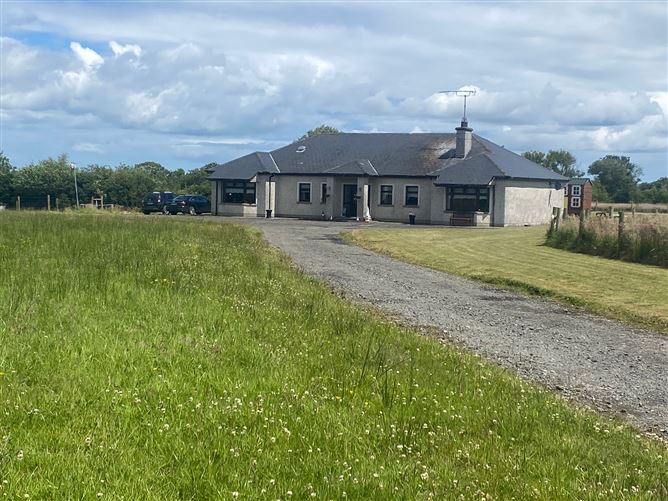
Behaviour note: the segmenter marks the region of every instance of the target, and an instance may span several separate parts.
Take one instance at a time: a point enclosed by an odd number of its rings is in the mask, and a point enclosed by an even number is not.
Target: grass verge
[[[532,294],[551,297],[568,304],[582,307],[592,312],[660,331],[668,334],[668,270],[652,266],[616,261],[598,257],[578,254],[545,246],[545,228],[476,229],[448,228],[384,229],[355,230],[344,235],[347,240],[371,250],[383,253],[402,260]]]
[[[656,499],[668,495],[668,458],[664,445],[640,437],[628,426],[572,406],[490,364],[361,312],[297,270],[253,233],[239,226],[156,217],[23,214],[8,213],[0,218],[0,497],[44,499],[287,499],[291,498],[360,499],[594,499]]]

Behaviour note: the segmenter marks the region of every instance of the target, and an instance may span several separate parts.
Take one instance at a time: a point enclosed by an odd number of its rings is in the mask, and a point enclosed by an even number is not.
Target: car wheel
[[[151,213],[148,211],[143,211],[143,214],[148,215]]]
[[[197,214],[196,210],[194,206],[190,206],[189,210],[189,214],[193,216],[197,215]]]

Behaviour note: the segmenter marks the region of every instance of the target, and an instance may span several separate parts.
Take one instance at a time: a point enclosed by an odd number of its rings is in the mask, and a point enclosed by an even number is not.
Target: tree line
[[[652,182],[639,182],[643,170],[626,156],[608,155],[593,162],[587,169],[587,173],[592,176],[593,190],[593,199],[602,202],[627,203],[668,203],[668,177],[664,177]],[[576,167],[576,158],[569,152],[565,150],[551,150],[547,152],[533,151],[524,152],[523,156],[528,159],[569,178],[578,178],[586,174]]]
[[[211,190],[207,169],[216,164],[210,164],[188,171],[182,169],[170,170],[158,163],[149,161],[132,165],[120,164],[115,167],[93,164],[81,168],[77,167],[76,174],[80,203],[89,203],[92,197],[104,196],[105,203],[111,203],[129,207],[140,207],[144,196],[154,191],[170,191],[181,194],[193,194],[210,196]],[[73,206],[76,202],[73,167],[66,155],[47,159],[18,168],[12,165],[6,156],[0,152],[0,203],[12,204],[17,196],[29,199],[45,198],[50,194],[53,199],[57,198],[60,207]]]

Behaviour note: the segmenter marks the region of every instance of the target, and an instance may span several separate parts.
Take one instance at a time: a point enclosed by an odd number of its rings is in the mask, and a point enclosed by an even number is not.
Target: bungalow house
[[[212,168],[209,176],[212,186],[212,212],[216,215],[326,219],[357,219],[407,222],[411,214],[421,224],[500,226],[538,225],[550,222],[554,207],[563,208],[563,187],[569,180],[475,134],[463,120],[454,133],[344,133],[316,136],[300,140],[270,152],[255,152]]]

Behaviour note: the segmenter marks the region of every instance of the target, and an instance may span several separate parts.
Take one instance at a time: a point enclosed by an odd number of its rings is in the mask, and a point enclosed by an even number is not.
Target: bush
[[[581,231],[579,217],[569,217],[561,223],[559,229],[548,233],[546,244],[556,248],[577,252],[633,262],[668,267],[668,217],[661,215],[653,215],[637,214],[624,220],[624,231],[619,241],[619,219],[600,216],[589,217]]]

